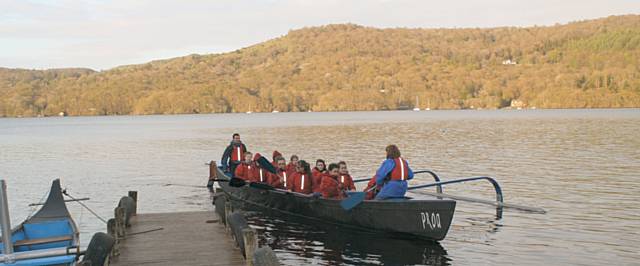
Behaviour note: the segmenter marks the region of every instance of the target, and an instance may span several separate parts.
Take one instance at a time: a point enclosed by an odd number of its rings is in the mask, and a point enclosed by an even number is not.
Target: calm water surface
[[[370,176],[384,158],[384,146],[396,143],[414,170],[430,168],[446,180],[461,177],[484,175],[495,177],[501,184],[506,202],[544,208],[547,214],[535,214],[507,209],[499,220],[493,207],[459,201],[453,224],[446,239],[438,243],[385,239],[363,233],[349,232],[331,226],[258,214],[251,216],[250,223],[262,233],[261,243],[270,245],[284,264],[442,264],[465,265],[490,264],[532,264],[637,265],[640,258],[640,109],[605,110],[458,111],[241,114],[0,119],[0,178],[7,179],[12,223],[17,224],[35,210],[26,205],[43,199],[53,178],[62,178],[63,184],[74,197],[91,197],[86,204],[104,217],[110,217],[117,201],[129,190],[139,190],[139,212],[161,212],[211,210],[210,195],[201,187],[209,174],[205,162],[219,159],[233,132],[239,132],[250,150],[270,155],[275,148],[287,156],[295,153],[308,160],[347,161],[352,175],[359,177]],[[83,244],[87,244],[91,234],[107,226],[76,204],[70,203],[69,208],[80,226]],[[493,189],[487,182],[448,185],[444,188],[447,193],[489,199],[495,198]],[[417,175],[412,185],[432,182],[429,176]],[[425,197],[419,191],[409,196]]]

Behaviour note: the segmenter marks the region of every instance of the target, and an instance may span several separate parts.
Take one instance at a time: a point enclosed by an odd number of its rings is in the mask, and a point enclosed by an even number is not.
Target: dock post
[[[122,207],[116,207],[114,211],[116,224],[116,234],[117,238],[115,239],[124,239],[125,237],[126,231],[125,218],[126,220],[125,213],[125,209]]]
[[[257,235],[255,229],[251,228],[247,228],[242,230],[243,239],[244,243],[244,247],[246,263],[251,266],[253,265],[253,259],[255,251],[257,248],[258,244]]]
[[[225,206],[224,212],[225,218],[225,228],[227,231],[228,233],[230,230],[229,222],[228,218],[229,216],[232,212],[231,207],[231,205],[230,201],[226,201],[224,206]]]
[[[138,195],[137,191],[129,191],[128,194],[128,196],[132,198],[134,202],[133,211],[131,215],[134,216],[138,215],[137,214],[137,207]]]
[[[119,256],[120,253],[119,248],[119,244],[120,240],[117,236],[117,226],[116,219],[112,218],[108,220],[107,227],[107,233],[115,239],[115,243],[109,256],[110,257],[114,257]]]

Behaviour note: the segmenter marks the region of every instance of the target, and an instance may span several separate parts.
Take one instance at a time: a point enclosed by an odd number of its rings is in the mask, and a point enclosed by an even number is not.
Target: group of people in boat
[[[222,157],[222,166],[232,177],[240,178],[246,181],[264,183],[276,188],[304,194],[316,194],[326,198],[341,199],[348,197],[348,191],[356,191],[356,187],[344,161],[327,165],[323,159],[317,159],[313,168],[307,161],[299,159],[298,155],[291,155],[288,164],[282,154],[276,150],[272,153],[272,162],[266,162],[262,155],[250,152],[242,142],[239,134],[235,133],[230,144],[225,150]],[[408,188],[407,180],[413,179],[413,172],[406,161],[402,157],[397,145],[387,145],[386,150],[386,158],[373,176],[364,190],[367,194],[365,199],[376,199],[403,198]]]

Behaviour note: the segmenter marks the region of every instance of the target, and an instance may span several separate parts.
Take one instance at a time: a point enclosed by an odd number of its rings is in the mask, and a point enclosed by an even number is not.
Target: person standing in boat
[[[253,157],[252,153],[248,151],[247,150],[244,154],[244,158],[245,158],[242,162],[242,163],[237,166],[234,173],[236,178],[240,178],[244,180],[249,181],[253,180],[253,174],[255,166],[254,162],[252,161],[252,157]]]
[[[376,173],[376,184],[383,186],[374,199],[400,198],[404,196],[408,187],[407,180],[413,179],[413,172],[406,161],[401,157],[401,153],[396,145],[390,145],[386,147],[386,159],[379,168]]]
[[[310,166],[305,160],[299,160],[296,168],[296,172],[293,173],[292,178],[293,180],[291,190],[295,192],[306,194],[310,194],[314,191],[312,189],[313,185],[312,176]]]
[[[322,175],[322,180],[320,186],[320,191],[323,197],[326,198],[337,199],[341,199],[345,197],[344,186],[338,179],[340,174],[339,171],[339,165],[335,163],[331,163],[328,168],[328,172]]]
[[[348,171],[346,162],[345,161],[341,161],[338,163],[339,167],[339,180],[341,184],[343,184],[344,188],[348,191],[355,191],[356,189],[353,180]],[[330,168],[329,171],[331,171]]]
[[[312,176],[314,185],[315,184],[320,184],[322,181],[322,176],[327,173],[326,168],[326,164],[324,160],[322,159],[317,159],[316,164],[312,171]],[[314,187],[313,188],[313,192],[320,192],[320,186],[318,185]]]
[[[222,157],[221,161],[223,168],[233,176],[235,173],[236,167],[240,164],[244,157],[244,153],[247,151],[246,147],[242,142],[238,133],[233,133],[233,139],[229,145],[225,150]]]

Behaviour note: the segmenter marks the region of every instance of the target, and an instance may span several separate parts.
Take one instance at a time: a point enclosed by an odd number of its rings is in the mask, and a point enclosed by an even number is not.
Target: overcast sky
[[[145,63],[152,60],[182,56],[195,53],[202,54],[228,52],[284,35],[291,29],[337,23],[349,23],[384,28],[394,27],[433,28],[515,26],[545,25],[624,14],[640,14],[640,0],[476,0],[447,0],[441,1],[413,0],[289,0],[169,1],[153,0],[79,1],[64,0],[54,1],[0,0],[0,67],[37,69],[71,67],[85,67],[102,70],[121,65]]]

